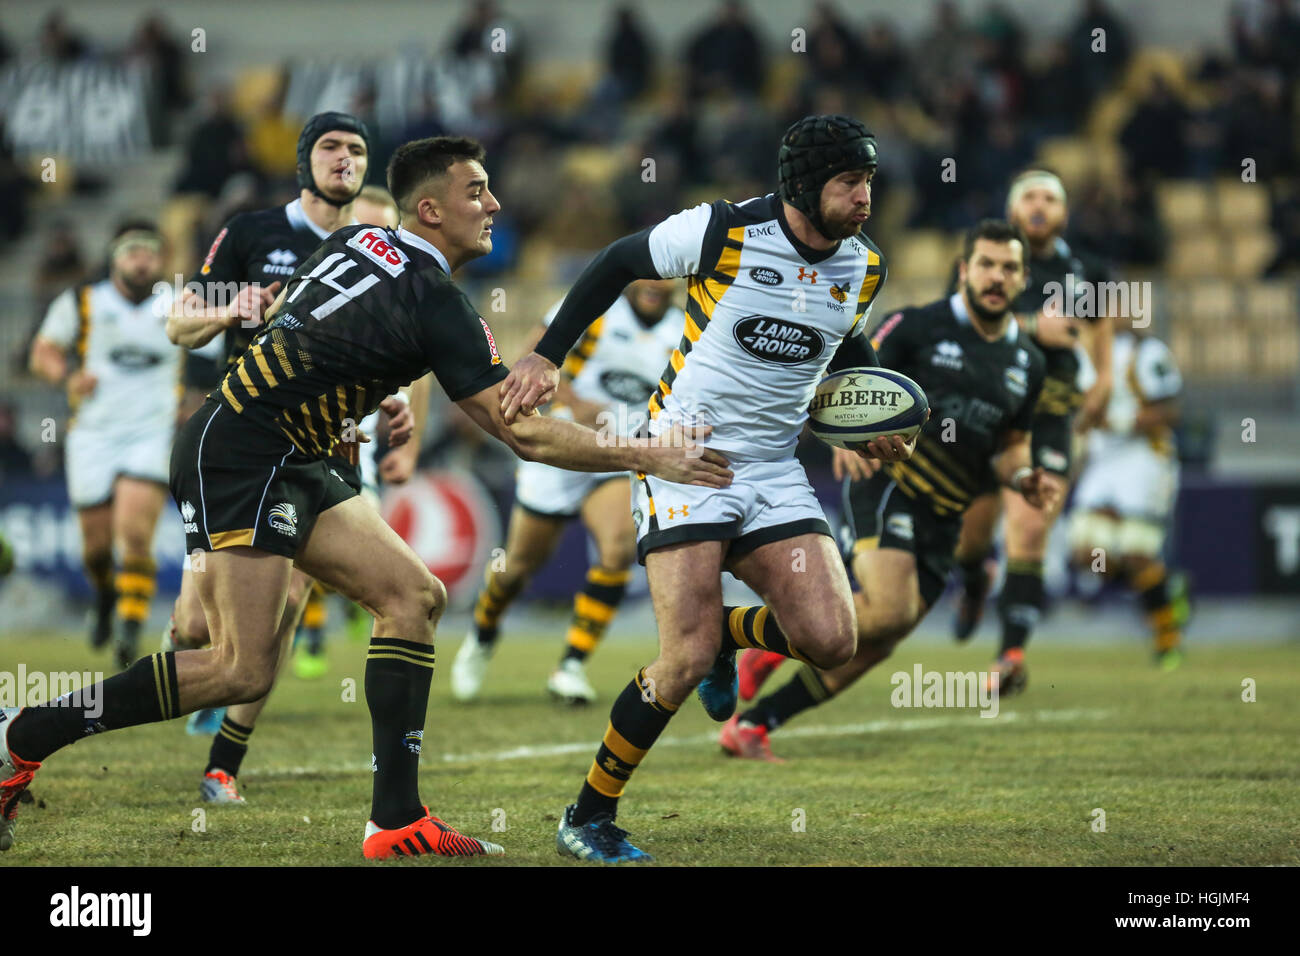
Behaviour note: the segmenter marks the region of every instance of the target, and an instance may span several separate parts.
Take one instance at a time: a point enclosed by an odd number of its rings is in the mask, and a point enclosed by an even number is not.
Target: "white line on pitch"
[[[831,737],[927,730],[955,726],[991,728],[1013,722],[1062,722],[1084,719],[1095,720],[1108,716],[1111,711],[1095,709],[1069,709],[1026,712],[1007,711],[992,719],[984,719],[974,715],[879,719],[867,722],[841,725],[819,725],[782,729],[781,738],[806,737]],[[516,747],[505,750],[441,755],[441,762],[459,764],[534,759],[594,751],[598,743],[592,738],[580,742]],[[370,771],[369,764],[340,764],[330,768],[297,766],[248,771],[248,777],[305,776]],[[684,737],[668,737],[656,742],[655,747],[717,745],[717,733],[712,732]]]
[[[781,738],[802,737],[829,737],[923,730],[962,725],[991,727],[1022,720],[1027,716],[1034,720],[1058,722],[1079,719],[1099,719],[1109,714],[1107,710],[1073,709],[1036,711],[1027,715],[1016,712],[1006,712],[993,719],[984,719],[973,716],[946,716],[881,719],[863,723],[785,728],[780,733]],[[449,763],[496,762],[557,756],[590,751],[597,745],[592,739],[579,742],[548,745],[522,746],[500,751],[490,751],[461,754],[442,754],[441,761]],[[683,737],[664,738],[656,742],[655,747],[692,746],[717,743],[717,732]]]

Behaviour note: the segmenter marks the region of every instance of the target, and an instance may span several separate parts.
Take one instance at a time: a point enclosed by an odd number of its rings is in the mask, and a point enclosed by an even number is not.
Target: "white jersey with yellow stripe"
[[[792,455],[816,387],[845,337],[864,333],[873,303],[884,283],[886,271],[881,251],[864,235],[843,240],[830,250],[813,250],[794,237],[785,221],[779,196],[772,194],[735,204],[724,201],[702,204],[667,218],[649,233],[649,249],[656,270],[661,277],[687,277],[688,293],[684,333],[650,400],[651,433],[658,435],[675,423],[712,425],[706,445],[739,460],[782,460]]]
[[[172,287],[159,282],[156,293],[138,304],[127,300],[109,278],[65,291],[51,303],[38,334],[69,353],[69,368],[81,367],[95,377],[98,385],[74,408],[76,429],[112,434],[131,434],[155,430],[168,431],[174,428],[184,350],[172,344],[166,335],[166,318],[171,306]]]
[[[657,323],[648,327],[640,321],[625,295],[620,295],[607,311],[592,323],[570,352],[560,370],[579,399],[609,406],[618,423],[629,422],[634,429],[638,421],[644,421],[646,404],[656,388],[657,374],[678,346],[686,316],[680,308],[671,305]],[[542,320],[548,327],[562,303],[556,303]]]
[[[1144,405],[1176,397],[1182,391],[1182,378],[1172,352],[1162,341],[1149,336],[1139,336],[1127,331],[1115,334],[1112,349],[1114,381],[1104,424],[1089,433],[1089,455],[1100,460],[1112,454],[1118,449],[1132,445],[1149,445],[1152,450],[1164,456],[1173,456],[1173,432],[1167,428],[1154,436],[1135,433],[1133,427],[1137,414]]]

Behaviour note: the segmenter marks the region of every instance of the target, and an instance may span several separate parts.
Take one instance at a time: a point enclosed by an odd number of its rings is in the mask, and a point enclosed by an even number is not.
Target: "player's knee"
[[[887,642],[892,650],[892,645],[907,636],[910,632],[919,616],[919,608],[915,606],[915,602],[910,600],[898,602],[887,607],[883,607],[873,615],[869,625],[859,624],[858,640],[860,645],[879,645]]]
[[[437,622],[447,604],[447,591],[441,580],[421,566],[424,573],[419,577],[417,586],[413,590],[409,611],[416,619]]]
[[[830,669],[843,665],[853,658],[856,650],[857,638],[854,626],[848,620],[837,625],[831,622],[820,622],[796,642],[792,642],[806,659],[815,666],[824,669]]]
[[[174,610],[174,624],[178,643],[185,647],[192,648],[202,647],[209,642],[209,631],[207,620],[201,605],[196,601],[190,602],[178,601]]]
[[[672,654],[661,655],[664,662],[680,681],[689,687],[693,687],[708,675],[718,656],[718,648],[696,641]]]
[[[600,542],[598,546],[599,561],[600,567],[608,571],[620,572],[629,568],[635,558],[636,551],[635,536],[628,536]]]

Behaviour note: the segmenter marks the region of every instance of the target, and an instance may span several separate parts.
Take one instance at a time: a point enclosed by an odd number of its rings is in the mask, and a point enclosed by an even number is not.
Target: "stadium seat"
[[[1277,319],[1294,323],[1300,308],[1300,304],[1297,300],[1297,291],[1294,283],[1273,281],[1248,284],[1245,291],[1245,312],[1255,320],[1268,320]]]
[[[1272,234],[1264,229],[1254,229],[1227,234],[1224,241],[1229,250],[1230,270],[1228,274],[1237,279],[1254,279],[1259,278],[1275,254],[1275,240]]]
[[[1237,179],[1226,178],[1217,180],[1214,187],[1215,206],[1219,223],[1226,228],[1257,230],[1267,228],[1270,214],[1268,185],[1253,183],[1244,183]]]
[[[1174,233],[1190,232],[1208,229],[1213,221],[1213,208],[1210,191],[1204,184],[1193,181],[1165,181],[1157,186],[1157,204],[1161,221]]]
[[[1217,235],[1202,231],[1177,237],[1171,242],[1166,259],[1166,267],[1171,278],[1182,279],[1226,276],[1230,274],[1228,253]]]
[[[1093,144],[1083,137],[1073,136],[1052,138],[1044,141],[1040,147],[1037,157],[1040,163],[1056,171],[1058,175],[1068,189],[1078,185],[1094,171],[1097,164]]]
[[[889,257],[890,275],[902,278],[926,278],[946,282],[960,249],[960,242],[938,230],[919,230],[902,237],[895,243],[897,248],[891,251]]]

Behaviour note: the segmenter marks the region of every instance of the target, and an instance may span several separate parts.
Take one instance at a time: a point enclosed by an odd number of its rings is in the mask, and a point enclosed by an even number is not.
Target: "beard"
[[[139,277],[123,273],[118,275],[120,282],[127,292],[130,299],[137,304],[149,298],[153,293],[154,287],[158,281],[156,277],[147,275]]]
[[[842,220],[832,220],[823,215],[822,220],[826,238],[837,241],[856,236],[860,233],[864,224],[856,221],[852,217],[857,212]]]
[[[991,310],[984,307],[980,302],[973,284],[967,281],[965,288],[966,297],[976,318],[986,325],[995,326],[1001,323],[1011,309],[1011,301],[1003,292],[1005,305],[1001,309]]]

